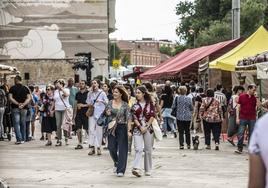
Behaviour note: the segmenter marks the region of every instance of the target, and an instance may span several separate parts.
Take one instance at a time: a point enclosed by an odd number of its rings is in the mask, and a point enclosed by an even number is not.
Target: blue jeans
[[[25,141],[26,139],[26,120],[27,110],[25,109],[14,108],[13,110],[12,108],[12,115],[14,127],[16,136],[16,140],[19,141]]]
[[[169,126],[172,132],[175,132],[175,127],[174,123],[175,125],[175,120],[172,118],[168,117],[164,117],[163,120],[163,126],[164,134],[166,134],[167,130],[167,126]]]
[[[113,160],[115,168],[116,166],[117,168],[117,173],[123,173],[124,175],[126,168],[127,164],[128,150],[128,134],[127,125],[123,124],[118,124],[115,131],[115,136],[114,136],[110,134],[108,136],[108,147],[110,154],[110,155]]]
[[[240,124],[238,132],[238,147],[239,149],[243,149],[244,135],[246,127],[248,126],[249,134],[249,139],[253,131],[256,120],[247,120],[241,119],[240,122]]]

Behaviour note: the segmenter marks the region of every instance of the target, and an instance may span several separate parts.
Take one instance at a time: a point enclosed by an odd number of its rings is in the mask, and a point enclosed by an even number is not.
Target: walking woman
[[[215,150],[219,150],[219,141],[221,130],[221,123],[223,120],[223,112],[220,104],[218,100],[214,98],[214,92],[212,89],[208,89],[207,92],[207,97],[202,100],[202,104],[201,105],[199,114],[202,120],[203,120],[205,139],[206,149],[211,149],[211,143],[210,145],[211,139],[211,130],[215,141]]]
[[[128,95],[126,89],[122,86],[115,86],[114,90],[113,91],[113,100],[109,101],[109,102],[106,108],[106,114],[109,120],[108,122],[114,121],[114,127],[109,127],[108,142],[108,147],[110,154],[111,157],[114,163],[114,172],[118,175],[116,176],[120,177],[124,176],[126,168],[127,163],[128,149],[128,126],[129,110],[130,112],[128,105]]]
[[[96,79],[92,81],[92,91],[88,93],[87,101],[86,101],[88,105],[94,106],[94,110],[92,114],[88,114],[88,112],[87,111],[87,115],[89,118],[89,128],[88,132],[89,142],[89,147],[90,151],[89,151],[88,155],[94,155],[97,148],[97,154],[101,156],[101,149],[103,133],[103,127],[97,125],[97,121],[101,115],[104,111],[107,103],[108,103],[108,99],[105,93],[100,89],[101,85],[100,81]]]
[[[137,101],[133,106],[131,110],[133,114],[133,117],[135,125],[133,132],[134,142],[135,154],[133,167],[132,172],[132,174],[138,177],[141,177],[141,172],[142,154],[144,150],[144,165],[145,173],[146,177],[151,175],[152,165],[152,144],[153,130],[151,125],[155,117],[155,109],[153,104],[152,99],[146,88],[143,86],[139,86],[136,91],[136,97]]]
[[[163,94],[162,94],[160,102],[160,106],[162,110],[163,123],[164,137],[167,137],[167,126],[169,126],[171,130],[174,135],[175,139],[177,136],[175,129],[175,116],[174,118],[171,114],[172,108],[171,109],[173,102],[174,98],[173,95],[173,91],[170,86],[166,85],[164,88]]]
[[[244,90],[243,86],[236,86],[233,88],[234,96],[233,94],[229,102],[227,110],[228,114],[228,128],[227,132],[228,136],[228,142],[235,146],[235,143],[233,141],[238,132],[239,125],[237,125],[236,120],[236,110],[238,103],[237,105],[238,99],[240,94],[244,92],[245,88]]]
[[[53,131],[57,131],[56,121],[55,114],[55,106],[53,96],[53,87],[50,85],[49,84],[46,88],[46,93],[44,97],[41,102],[42,102],[43,108],[43,112],[42,110],[43,115],[42,124],[42,132],[48,133],[47,134],[48,142],[44,145],[46,146],[50,146],[52,145],[52,141],[51,136]]]
[[[56,89],[54,93],[55,109],[55,113],[57,128],[57,142],[56,146],[62,146],[62,140],[61,142],[62,136],[62,125],[66,108],[67,108],[71,106],[69,103],[69,97],[70,93],[69,89],[64,87],[65,85],[65,83],[63,79],[59,79],[56,83]],[[68,135],[67,131],[64,130],[65,144],[68,145]]]
[[[175,98],[172,107],[172,109],[176,109],[176,116],[178,129],[179,133],[179,137],[180,149],[184,149],[184,134],[185,136],[187,147],[189,149],[191,148],[190,127],[192,116],[193,107],[192,100],[190,97],[186,96],[187,92],[187,90],[186,86],[181,86],[180,85],[179,90],[180,95],[179,95],[176,97]]]

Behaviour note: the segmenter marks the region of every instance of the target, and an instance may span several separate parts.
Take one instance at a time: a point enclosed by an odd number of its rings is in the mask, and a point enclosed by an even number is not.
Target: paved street
[[[130,155],[128,162],[128,168],[124,178],[117,178],[112,172],[112,162],[107,151],[104,151],[102,156],[87,156],[88,150],[86,149],[75,151],[76,138],[72,139],[69,146],[64,146],[60,148],[44,146],[45,142],[37,140],[21,145],[14,145],[14,137],[12,142],[0,142],[0,150],[1,154],[0,163],[0,177],[6,181],[11,188],[18,187],[28,187],[26,188],[37,187],[51,188],[58,187],[90,187],[113,188],[144,187],[148,188],[153,187],[158,187],[205,188],[245,188],[247,183],[248,167],[247,154],[237,155],[233,152],[235,148],[226,143],[222,143],[220,152],[214,150],[208,151],[203,149],[204,146],[202,142],[200,151],[186,150],[178,150],[178,140],[170,137],[161,142],[157,142],[153,155],[153,173],[151,177],[146,177],[136,178],[131,173],[131,166],[133,159],[133,154]]]

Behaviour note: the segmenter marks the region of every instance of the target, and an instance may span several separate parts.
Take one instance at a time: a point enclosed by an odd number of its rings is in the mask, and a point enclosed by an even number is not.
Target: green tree
[[[126,66],[131,64],[130,58],[130,54],[124,54],[123,56],[122,54],[121,61],[123,66]]]
[[[161,46],[159,49],[160,53],[168,55],[168,56],[172,56],[173,54],[173,49],[171,47]]]
[[[268,31],[268,0],[267,0],[266,9],[265,7],[264,13],[264,17],[263,24]]]
[[[219,42],[225,40],[231,39],[231,22],[232,24],[231,16],[232,0],[195,0],[193,4],[193,2],[189,2],[185,0],[185,1],[178,3],[176,7],[176,14],[179,16],[180,22],[176,29],[176,32],[180,39],[184,42],[187,47],[194,47],[194,38],[196,41],[196,46],[200,46]],[[246,37],[253,33],[258,27],[264,23],[268,23],[268,21],[265,22],[265,14],[268,15],[268,9],[266,14],[265,9],[267,6],[267,0],[241,0],[241,36]],[[190,28],[194,30],[194,35],[189,33]]]
[[[110,60],[110,65],[112,65],[112,61],[115,59],[120,59],[120,56],[121,52],[119,48],[116,43],[110,43],[110,48],[109,52]]]
[[[242,0],[241,3],[241,36],[247,37],[257,30],[259,26],[263,24],[264,17],[264,13],[265,7],[268,5],[262,0],[253,0],[255,1],[249,0]]]

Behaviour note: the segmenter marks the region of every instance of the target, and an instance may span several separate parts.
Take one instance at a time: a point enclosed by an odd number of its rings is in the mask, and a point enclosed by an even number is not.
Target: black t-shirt
[[[21,84],[16,84],[10,88],[9,93],[12,94],[13,98],[19,103],[24,103],[27,98],[27,95],[30,94],[30,93],[29,89],[25,86],[24,86]],[[18,105],[16,105],[12,103],[11,106],[13,108],[18,108]],[[24,108],[25,109],[27,108],[27,104]]]
[[[86,102],[88,94],[88,91],[86,91],[83,93],[80,91],[76,94],[75,99],[77,101],[77,105],[79,103],[83,104],[87,104]],[[81,115],[85,115],[85,112],[86,114],[88,108],[86,107],[81,108],[79,111],[77,108],[77,114]]]
[[[161,100],[163,100],[163,107],[161,108],[171,108],[172,106],[173,100],[173,96],[172,95],[170,96],[166,94],[164,94],[161,96]]]

